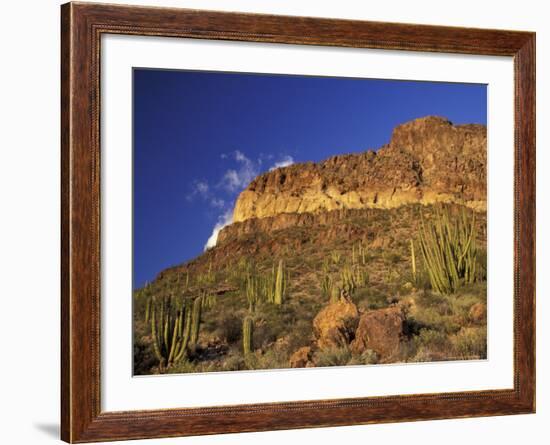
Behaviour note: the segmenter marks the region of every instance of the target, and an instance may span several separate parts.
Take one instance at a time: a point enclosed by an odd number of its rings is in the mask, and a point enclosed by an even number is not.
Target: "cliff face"
[[[320,163],[308,163],[296,164],[269,172],[255,178],[239,196],[234,211],[234,222],[241,222],[257,218],[265,218],[291,213],[299,214],[351,209],[380,208],[393,208],[412,203],[432,204],[438,202],[452,202],[466,205],[477,210],[486,210],[486,127],[481,125],[454,125],[445,118],[431,116],[410,121],[395,128],[390,143],[377,150],[332,157]]]

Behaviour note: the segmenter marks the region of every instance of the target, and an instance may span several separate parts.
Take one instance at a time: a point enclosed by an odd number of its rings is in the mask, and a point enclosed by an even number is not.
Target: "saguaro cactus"
[[[283,301],[284,296],[286,289],[287,280],[286,280],[283,260],[280,260],[278,265],[275,284],[274,301],[275,305],[281,305]]]
[[[146,304],[145,317],[145,322],[148,323],[149,323],[150,318],[150,314],[151,310],[152,299],[148,299]]]
[[[243,336],[243,351],[245,356],[249,354],[252,350],[253,330],[253,322],[252,317],[246,316],[243,320],[243,326],[242,330]]]
[[[416,283],[418,282],[417,277],[416,260],[414,244],[414,242],[411,238],[410,243],[411,261],[412,273],[414,282]]]
[[[191,336],[190,341],[193,346],[197,343],[198,339],[200,325],[200,321],[202,309],[202,296],[198,296],[200,297],[195,298],[194,303],[193,301],[192,315]]]

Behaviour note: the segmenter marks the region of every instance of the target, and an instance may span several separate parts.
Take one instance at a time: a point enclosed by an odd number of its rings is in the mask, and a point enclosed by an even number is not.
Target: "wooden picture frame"
[[[61,148],[61,222],[61,314],[61,438],[68,442],[87,442],[330,426],[529,413],[535,412],[535,33],[311,18],[83,3],[68,3],[61,7]],[[514,389],[291,402],[124,412],[102,412],[100,401],[100,230],[100,74],[101,35],[117,34],[331,46],[506,56],[514,57],[515,81],[514,315]]]

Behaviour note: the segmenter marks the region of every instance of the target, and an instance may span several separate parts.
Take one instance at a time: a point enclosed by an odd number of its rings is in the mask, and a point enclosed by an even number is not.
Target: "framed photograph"
[[[68,3],[62,6],[62,247],[62,439],[70,443],[527,413],[535,412],[535,33],[98,4]]]

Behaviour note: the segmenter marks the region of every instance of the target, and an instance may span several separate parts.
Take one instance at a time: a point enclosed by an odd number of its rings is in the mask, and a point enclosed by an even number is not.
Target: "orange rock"
[[[310,363],[312,354],[312,349],[308,346],[304,346],[295,351],[290,358],[289,363],[290,361],[290,367],[295,368],[302,368],[307,367],[308,363]]]
[[[485,304],[483,303],[476,303],[470,308],[469,313],[469,319],[475,323],[481,323],[486,322],[487,314],[487,308]]]
[[[353,338],[359,319],[359,313],[355,304],[350,301],[340,300],[339,302],[331,303],[319,312],[313,321],[314,330],[317,341],[317,345],[319,349],[329,349],[335,347],[343,347],[349,345]]]

